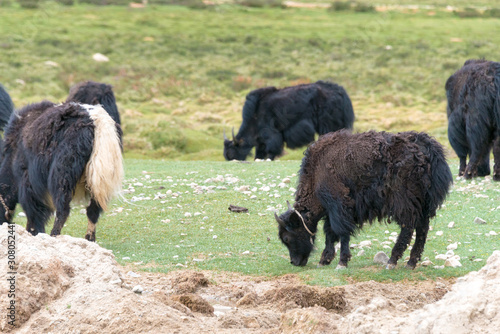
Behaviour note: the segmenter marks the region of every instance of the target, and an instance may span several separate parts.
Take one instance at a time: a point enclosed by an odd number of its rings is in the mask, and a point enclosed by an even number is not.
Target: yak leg
[[[395,245],[392,250],[391,256],[385,269],[395,269],[397,262],[402,256],[405,250],[407,249],[408,245],[411,241],[414,229],[405,227],[402,228]]]
[[[33,235],[37,235],[39,233],[45,233],[45,224],[49,218],[53,211],[51,209],[42,199],[43,197],[35,193],[28,178],[26,173],[21,181],[19,189],[19,202],[22,206],[27,218],[26,230]]]
[[[481,177],[492,174],[491,173],[490,166],[490,155],[491,147],[490,147],[487,152],[485,152],[481,160],[478,164],[477,171],[477,175]]]
[[[56,217],[55,219],[53,228],[51,232],[51,236],[56,236],[61,234],[61,231],[70,213],[70,208],[71,196],[65,196],[65,198],[59,202],[56,206]]]
[[[410,258],[406,265],[407,268],[411,269],[415,268],[418,261],[420,261],[424,248],[429,228],[429,218],[425,218],[423,224],[418,224],[416,230],[416,239],[410,254]]]
[[[88,225],[87,231],[85,237],[88,241],[96,242],[95,241],[95,237],[96,225],[99,218],[101,211],[102,213],[102,209],[97,203],[94,199],[92,199],[87,209]]]
[[[323,250],[321,258],[319,264],[323,266],[324,265],[329,265],[335,257],[335,243],[339,241],[339,237],[334,233],[330,225],[328,216],[325,220],[323,228],[324,228],[324,232],[326,237],[325,242],[325,249]]]
[[[267,155],[269,159],[273,160],[277,157],[279,157],[282,153],[284,144],[282,135],[278,132],[277,132],[275,133],[274,133],[270,136],[266,140]]]
[[[493,149],[494,161],[495,162],[494,167],[493,176],[493,180],[498,181],[500,181],[500,133],[496,138],[493,145]]]
[[[475,122],[471,120],[470,123],[473,123],[474,126],[467,126],[466,129],[467,134],[467,138],[469,142],[470,152],[469,162],[466,168],[464,175],[465,178],[468,179],[478,176],[478,165],[485,162],[485,155],[489,154],[490,148],[491,134],[492,136],[491,129],[479,122]]]
[[[467,137],[466,133],[465,124],[459,113],[454,113],[450,115],[448,123],[448,135],[449,141],[453,149],[456,153],[460,160],[460,163],[458,176],[463,176],[467,165],[467,156],[469,153],[469,146],[467,141]]]
[[[345,234],[347,235],[341,235],[340,238],[341,246],[340,250],[340,254],[339,265],[338,263],[337,269],[341,269],[346,268],[348,263],[352,256],[351,255],[349,244],[350,238],[350,234]]]
[[[255,150],[256,150],[255,159],[265,159],[267,156],[266,149],[266,145],[263,143],[258,143]]]

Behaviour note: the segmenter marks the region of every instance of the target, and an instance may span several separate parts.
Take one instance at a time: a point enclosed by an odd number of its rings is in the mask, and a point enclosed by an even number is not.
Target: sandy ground
[[[500,326],[500,252],[494,252],[483,269],[458,279],[456,283],[443,280],[388,284],[384,284],[371,281],[333,288],[314,287],[302,284],[296,276],[288,275],[275,279],[249,277],[236,274],[187,271],[178,271],[167,274],[142,272],[118,265],[112,252],[86,240],[67,236],[52,237],[43,234],[33,238],[20,226],[16,226],[16,326],[9,325],[5,316],[0,317],[0,331],[7,333],[125,333],[199,333],[376,333],[497,333]],[[5,313],[10,302],[7,261],[0,262],[0,309]],[[8,230],[6,224],[0,226],[0,258],[7,259]]]

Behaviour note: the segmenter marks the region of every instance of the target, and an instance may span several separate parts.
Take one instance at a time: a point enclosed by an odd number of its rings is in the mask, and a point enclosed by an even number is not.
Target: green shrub
[[[284,8],[286,7],[281,0],[241,0],[237,2],[237,3],[242,6],[248,7],[259,8],[267,7],[276,8]]]
[[[75,2],[74,0],[56,0],[56,2],[62,5],[67,6],[73,6]]]
[[[0,0],[0,7],[10,7],[12,4],[13,3],[9,0]]]
[[[166,121],[159,121],[156,127],[148,131],[144,131],[141,135],[147,137],[153,148],[153,149],[157,150],[161,149],[165,147],[172,147],[179,151],[185,150],[187,142],[187,139],[183,133],[176,124]]]
[[[364,3],[356,3],[354,6],[354,11],[357,12],[375,12],[375,8],[373,5]]]
[[[208,7],[210,7],[201,0],[150,0],[149,3],[153,5],[176,5],[183,6],[195,9],[204,9]]]
[[[41,0],[18,0],[18,2],[22,8],[30,9],[34,9],[38,8],[41,2]]]
[[[351,1],[334,1],[329,8],[329,11],[347,11],[351,9],[352,3]]]
[[[462,18],[471,18],[480,17],[483,15],[477,9],[468,7],[460,11],[454,11],[454,14]]]
[[[484,12],[484,16],[498,18],[500,18],[500,8],[492,8],[490,9],[489,9]]]

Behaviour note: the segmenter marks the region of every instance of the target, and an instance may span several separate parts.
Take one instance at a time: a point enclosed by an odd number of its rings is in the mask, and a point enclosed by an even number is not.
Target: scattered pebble
[[[374,262],[380,264],[384,265],[388,263],[389,258],[385,252],[379,251],[374,257]]]
[[[451,222],[448,224],[448,228],[453,228],[455,224],[455,222],[451,221],[453,222]]]
[[[483,219],[479,217],[477,217],[474,219],[474,223],[479,224],[486,224],[486,221]]]
[[[135,293],[140,294],[143,292],[143,287],[139,285],[138,285],[134,287],[133,287],[132,291]]]

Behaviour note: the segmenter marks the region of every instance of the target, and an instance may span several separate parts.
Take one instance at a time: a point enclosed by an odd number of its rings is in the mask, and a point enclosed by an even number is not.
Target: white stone
[[[448,267],[452,267],[454,268],[459,267],[463,266],[462,265],[458,260],[454,258],[451,258],[446,260],[444,266]]]
[[[453,228],[455,224],[455,222],[453,221],[448,224],[448,228]]]
[[[447,250],[456,250],[458,247],[458,243],[456,242],[454,243],[453,243],[447,246]]]

